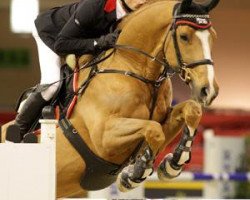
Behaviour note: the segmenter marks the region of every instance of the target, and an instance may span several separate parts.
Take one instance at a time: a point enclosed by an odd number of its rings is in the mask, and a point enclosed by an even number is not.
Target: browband
[[[210,20],[209,15],[200,15],[185,14],[181,15],[178,15],[174,17],[175,19],[175,24],[176,26],[181,25],[187,25],[192,27],[196,29],[206,29],[210,28],[212,24]]]
[[[213,25],[211,24],[213,23],[209,22],[205,24],[198,24],[188,20],[179,20],[175,22],[176,26],[181,25],[187,25],[192,27],[196,29],[207,29],[211,27]]]

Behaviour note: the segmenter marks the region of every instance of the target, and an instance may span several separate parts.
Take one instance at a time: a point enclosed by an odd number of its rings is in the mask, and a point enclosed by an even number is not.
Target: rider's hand
[[[120,30],[116,30],[112,33],[110,33],[106,35],[101,36],[99,39],[98,38],[95,45],[95,49],[100,50],[106,50],[113,47],[114,46],[119,35],[121,31]]]

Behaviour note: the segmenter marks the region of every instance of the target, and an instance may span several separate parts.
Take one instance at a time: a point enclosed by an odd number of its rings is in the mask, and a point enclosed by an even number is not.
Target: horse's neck
[[[171,22],[172,12],[174,2],[163,2],[165,1],[149,5],[150,9],[146,7],[132,15],[127,18],[131,19],[125,19],[125,23],[121,25],[123,26],[122,31],[118,40],[116,44],[124,45],[128,45],[134,47],[143,51],[155,57],[156,55],[161,61],[163,54],[160,53],[163,49],[164,40],[166,36],[167,28]],[[118,68],[132,71],[146,78],[151,79],[156,79],[159,74],[161,69],[160,64],[154,61],[150,58],[140,53],[131,50],[125,49],[117,49],[114,54],[104,66],[107,67],[114,67]]]

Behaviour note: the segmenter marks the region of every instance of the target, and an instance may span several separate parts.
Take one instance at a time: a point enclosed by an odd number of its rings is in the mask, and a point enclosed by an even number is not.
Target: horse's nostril
[[[203,87],[201,90],[201,96],[204,97],[208,96],[209,90],[209,88],[207,87]]]

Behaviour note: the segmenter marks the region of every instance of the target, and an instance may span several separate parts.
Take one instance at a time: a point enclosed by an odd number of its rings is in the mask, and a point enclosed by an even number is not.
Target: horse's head
[[[211,57],[211,50],[213,42],[216,36],[214,29],[212,28],[208,13],[218,4],[219,0],[212,0],[208,5],[202,5],[194,3],[190,0],[183,0],[175,10],[174,17],[171,29],[171,38],[169,34],[169,42],[166,42],[165,47],[165,55],[171,66],[175,66],[175,71],[179,72],[182,79],[191,87],[193,98],[204,106],[210,105],[217,95],[219,88],[215,78],[212,58]]]
[[[123,56],[138,73],[145,78],[150,79],[164,80],[171,72],[179,73],[182,79],[191,86],[193,98],[204,106],[209,106],[218,94],[218,86],[214,74],[213,62],[211,56],[211,50],[216,34],[211,25],[209,16],[209,12],[218,4],[219,0],[211,0],[205,5],[195,3],[190,0],[183,0],[181,3],[173,1],[158,1],[150,2],[146,5],[123,20],[120,26],[122,31],[118,40],[118,44],[123,44],[115,47],[120,49],[116,53],[120,56],[117,64],[123,66],[129,65],[120,61]],[[120,47],[124,45],[132,46],[130,48]],[[158,66],[164,66],[164,71]],[[145,51],[149,54],[146,57]],[[153,24],[151,19],[155,19]],[[161,62],[163,58],[166,62]],[[192,0],[196,2],[199,0]]]

